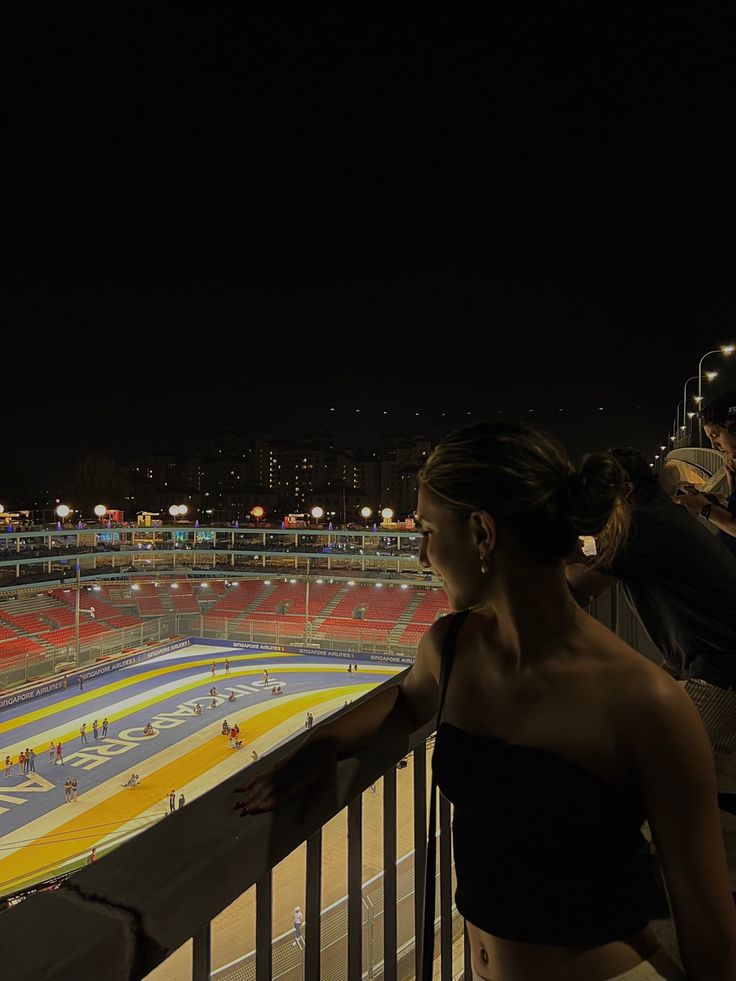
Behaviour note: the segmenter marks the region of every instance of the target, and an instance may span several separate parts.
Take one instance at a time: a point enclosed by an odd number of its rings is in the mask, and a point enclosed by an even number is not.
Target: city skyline
[[[634,445],[650,455],[672,430],[672,422],[685,379],[697,374],[700,356],[730,339],[725,333],[722,338],[659,350],[656,344],[638,344],[638,359],[616,350],[596,357],[592,343],[588,348],[589,365],[578,366],[570,346],[560,342],[554,352],[544,350],[546,357],[519,359],[521,378],[510,380],[497,370],[489,370],[482,382],[477,362],[460,365],[450,350],[443,362],[448,371],[442,399],[431,405],[425,387],[429,375],[409,374],[406,364],[383,361],[380,368],[388,378],[380,395],[365,375],[371,364],[355,364],[347,368],[353,390],[348,398],[343,379],[336,379],[328,403],[318,389],[313,398],[308,377],[284,382],[284,375],[299,368],[287,361],[278,368],[280,381],[269,381],[267,364],[258,378],[258,366],[245,392],[225,386],[211,403],[189,396],[186,380],[170,384],[135,382],[134,393],[122,399],[109,396],[94,377],[84,384],[85,397],[75,404],[66,395],[61,406],[57,390],[19,395],[12,402],[24,400],[34,414],[26,413],[16,433],[4,443],[1,495],[11,498],[54,489],[48,484],[66,482],[78,461],[89,454],[109,457],[121,465],[140,455],[206,455],[208,443],[231,428],[250,441],[266,436],[280,442],[298,442],[310,432],[326,435],[348,453],[376,452],[383,434],[397,431],[437,442],[448,432],[483,418],[533,422],[557,434],[575,456],[616,443]],[[712,382],[703,381],[704,397],[736,386],[736,355],[729,358],[712,354],[702,368],[720,372]],[[688,391],[688,401],[698,392],[694,381]],[[392,385],[390,378],[403,372],[405,376]],[[626,369],[626,358],[631,360],[627,376],[617,373]]]
[[[226,427],[290,438],[323,428],[346,446],[371,448],[386,428],[422,433],[434,439],[474,418],[533,419],[559,436],[574,455],[622,442],[653,453],[668,433],[684,385],[705,350],[736,340],[733,227],[712,161],[731,159],[713,144],[726,130],[710,123],[732,59],[693,12],[640,20],[619,58],[618,43],[546,45],[554,14],[531,12],[508,48],[502,31],[480,43],[468,24],[361,26],[356,32],[322,14],[304,28],[260,12],[243,24],[191,14],[117,23],[108,32],[88,22],[34,25],[28,54],[19,61],[15,146],[29,152],[8,201],[10,299],[3,377],[3,446],[0,495],[27,493],[63,476],[90,450],[122,460],[141,452],[195,447]],[[682,144],[661,163],[658,153],[686,128],[708,171],[683,166]],[[655,58],[659,67],[655,102],[641,102],[650,76],[635,70]],[[733,362],[713,385],[736,387]],[[69,147],[49,167],[49,145]],[[688,49],[692,70],[683,72],[682,51]],[[564,66],[580,62],[580,79]]]

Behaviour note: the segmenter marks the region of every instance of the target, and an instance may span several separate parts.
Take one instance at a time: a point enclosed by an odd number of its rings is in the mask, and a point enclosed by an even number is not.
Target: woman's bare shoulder
[[[440,660],[446,637],[454,618],[454,614],[446,614],[436,620],[423,635],[420,640],[417,652],[417,658],[421,658],[432,665],[433,671],[438,677]]]

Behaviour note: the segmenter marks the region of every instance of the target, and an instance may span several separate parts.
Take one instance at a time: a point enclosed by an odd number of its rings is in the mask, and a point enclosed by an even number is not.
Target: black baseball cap
[[[703,406],[699,413],[700,420],[705,424],[724,425],[736,421],[736,390],[730,390],[713,397]]]

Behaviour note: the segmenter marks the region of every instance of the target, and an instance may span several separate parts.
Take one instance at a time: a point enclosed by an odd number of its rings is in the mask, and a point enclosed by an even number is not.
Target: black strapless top
[[[645,815],[638,794],[624,791],[553,751],[511,744],[498,737],[473,735],[445,722],[439,723],[432,765],[437,784],[454,806],[453,838],[457,880],[456,905],[461,914],[472,924],[493,935],[515,941],[569,946],[601,944],[622,938],[643,928],[648,922],[638,884],[636,853],[646,846],[641,830]]]

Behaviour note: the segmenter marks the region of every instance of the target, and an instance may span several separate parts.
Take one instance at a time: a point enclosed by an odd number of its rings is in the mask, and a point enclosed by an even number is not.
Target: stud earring
[[[480,565],[480,569],[482,574],[484,574],[484,575],[488,573],[488,567],[484,558],[481,558]]]

